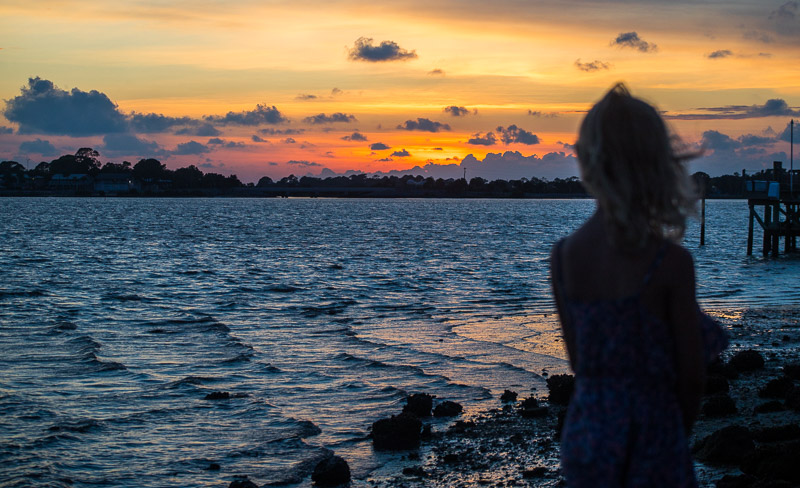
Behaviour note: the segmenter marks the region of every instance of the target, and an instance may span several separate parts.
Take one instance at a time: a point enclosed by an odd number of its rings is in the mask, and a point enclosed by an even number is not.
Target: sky
[[[31,166],[87,146],[98,150],[102,161],[122,162],[154,157],[173,169],[194,164],[205,172],[237,175],[245,183],[268,177],[364,173],[500,179],[569,177],[579,174],[572,146],[583,114],[617,82],[625,82],[634,94],[659,107],[672,130],[690,147],[704,149],[704,156],[689,163],[689,171],[704,171],[713,176],[770,167],[775,159],[790,165],[789,121],[800,117],[800,2],[781,0],[722,1],[600,0],[444,0],[438,1],[266,0],[3,0],[0,9],[0,157]]]

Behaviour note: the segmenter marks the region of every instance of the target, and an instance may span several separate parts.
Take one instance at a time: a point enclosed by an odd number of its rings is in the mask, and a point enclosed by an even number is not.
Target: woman
[[[697,487],[686,436],[695,421],[704,387],[706,361],[726,347],[723,331],[701,312],[696,301],[694,267],[690,253],[678,244],[694,204],[692,188],[683,163],[691,155],[678,153],[662,119],[654,107],[633,97],[622,84],[615,86],[589,112],[582,123],[576,147],[584,186],[597,200],[597,211],[583,226],[554,246],[551,257],[554,293],[576,386],[565,422],[562,437],[562,468],[569,488],[589,486]]]

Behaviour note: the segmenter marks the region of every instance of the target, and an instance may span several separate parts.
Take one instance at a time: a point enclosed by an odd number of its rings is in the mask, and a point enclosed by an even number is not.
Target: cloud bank
[[[378,45],[373,45],[373,38],[360,37],[355,42],[354,47],[349,50],[349,59],[357,61],[375,62],[398,61],[413,59],[418,57],[415,51],[408,51],[401,48],[398,44],[393,41],[383,41]]]

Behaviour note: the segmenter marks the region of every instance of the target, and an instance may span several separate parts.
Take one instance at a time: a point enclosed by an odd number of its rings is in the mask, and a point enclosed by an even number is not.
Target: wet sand
[[[741,461],[718,461],[708,450],[695,453],[695,469],[701,487],[798,486],[797,480],[781,481],[781,463],[799,465],[800,439],[800,406],[786,390],[794,389],[794,395],[800,395],[800,377],[773,382],[770,390],[763,391],[771,381],[785,376],[785,367],[800,364],[800,307],[785,306],[734,310],[709,310],[729,332],[730,346],[722,355],[724,365],[716,368],[710,389],[719,391],[704,397],[703,411],[692,433],[690,444],[698,450],[705,438],[726,427],[741,426],[752,441],[723,441]],[[565,407],[549,403],[547,390],[532,393],[547,410],[528,411],[534,418],[523,418],[521,403],[531,392],[519,392],[519,401],[503,403],[497,398],[497,408],[487,411],[473,411],[465,404],[465,414],[450,421],[432,420],[432,434],[423,441],[419,450],[394,453],[396,459],[357,484],[381,487],[408,487],[565,486],[559,467],[559,445],[556,430],[559,415]],[[763,367],[758,367],[758,355],[763,358]],[[749,349],[759,354],[740,353]],[[703,456],[712,460],[700,461]],[[776,459],[777,465],[768,464]]]

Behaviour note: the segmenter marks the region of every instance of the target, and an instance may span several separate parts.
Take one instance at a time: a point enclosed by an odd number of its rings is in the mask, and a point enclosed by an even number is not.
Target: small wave
[[[178,380],[167,383],[165,386],[166,388],[171,389],[178,388],[187,385],[202,385],[206,383],[211,382],[216,379],[212,377],[196,376],[188,376]]]
[[[233,364],[245,362],[250,362],[253,355],[253,352],[245,352],[247,353],[242,353],[232,358],[226,359],[221,361],[222,364]]]
[[[146,297],[136,294],[107,293],[103,297],[104,299],[111,300],[116,300],[125,302],[128,301],[148,301],[153,300]]]
[[[0,300],[8,298],[40,297],[45,296],[45,292],[41,290],[36,289],[32,290],[0,290]]]
[[[202,332],[207,332],[226,333],[230,332],[230,328],[226,325],[222,323],[218,322],[214,322],[210,323],[205,323],[196,329]]]
[[[291,293],[304,290],[301,288],[290,285],[282,284],[270,286],[264,289],[268,292],[279,293]]]
[[[50,328],[51,333],[59,333],[76,330],[77,326],[75,323],[67,321],[62,321]]]
[[[302,307],[301,310],[301,314],[306,317],[312,318],[324,315],[337,315],[343,313],[348,306],[356,304],[356,302],[352,300],[342,300],[344,301],[331,303],[326,305]]]
[[[66,432],[85,433],[102,428],[103,426],[103,422],[93,419],[84,419],[76,421],[53,425],[48,428],[48,431],[53,432]]]

